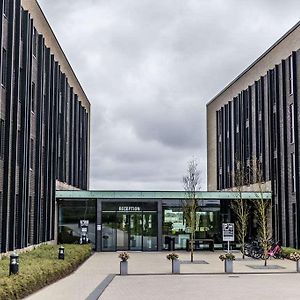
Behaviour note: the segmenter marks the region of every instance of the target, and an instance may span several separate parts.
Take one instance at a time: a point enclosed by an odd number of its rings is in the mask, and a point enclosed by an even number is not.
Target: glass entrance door
[[[129,213],[130,228],[129,233],[130,231],[129,248],[130,250],[141,251],[142,249],[142,240],[143,226],[142,228],[143,223],[142,214],[140,213],[131,213],[130,215]]]
[[[102,251],[126,251],[130,250],[135,251],[153,251],[157,250],[157,217],[156,204],[151,206],[148,202],[143,204],[148,210],[142,210],[142,205],[133,204],[131,205],[127,204],[117,205],[114,203],[103,203],[102,220],[102,234],[101,238],[102,242]]]
[[[129,215],[125,213],[117,213],[117,250],[128,250],[129,230]]]
[[[138,251],[142,250],[142,240],[143,224],[142,213],[117,213],[117,250],[133,250]]]

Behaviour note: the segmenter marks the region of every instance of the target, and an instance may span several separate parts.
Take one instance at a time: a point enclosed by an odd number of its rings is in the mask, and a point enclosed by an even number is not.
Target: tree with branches
[[[195,158],[188,163],[187,174],[183,178],[183,185],[186,195],[186,199],[182,200],[183,215],[185,220],[186,224],[190,231],[190,239],[191,263],[194,259],[194,248],[195,234],[197,226],[197,211],[199,211],[198,201],[196,192],[200,189],[200,172],[198,169],[198,165]]]
[[[270,199],[264,199],[265,185],[263,175],[261,162],[255,158],[251,163],[251,168],[257,184],[258,190],[257,192],[259,196],[258,199],[254,200],[254,204],[256,209],[256,214],[258,222],[258,235],[263,252],[264,265],[267,265],[268,252],[270,245],[270,240],[272,236],[271,230],[270,219],[270,211],[271,203]]]
[[[236,221],[235,223],[237,240],[241,245],[241,250],[243,255],[242,258],[245,259],[245,239],[248,232],[248,224],[249,220],[250,208],[249,200],[243,199],[242,195],[244,183],[246,182],[246,178],[248,177],[246,173],[245,168],[239,160],[235,160],[235,170],[233,175],[234,185],[234,190],[237,191],[237,199],[232,199],[230,206],[234,213],[236,217]]]

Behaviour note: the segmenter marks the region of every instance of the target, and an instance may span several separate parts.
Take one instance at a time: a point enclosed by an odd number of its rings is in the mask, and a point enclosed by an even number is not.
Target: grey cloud
[[[181,179],[186,169],[187,161],[194,156],[198,159],[202,174],[202,185],[205,189],[206,151],[206,137],[205,104],[239,74],[291,27],[299,20],[300,1],[258,0],[247,1],[237,0],[214,0],[210,1],[188,0],[164,0],[160,1],[146,0],[71,0],[50,1],[40,0],[41,5],[65,52],[92,103],[91,187],[99,189],[182,189]]]

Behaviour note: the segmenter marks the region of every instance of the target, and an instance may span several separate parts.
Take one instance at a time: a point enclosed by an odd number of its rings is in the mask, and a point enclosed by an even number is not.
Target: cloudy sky
[[[49,22],[92,104],[91,129],[91,189],[122,189],[177,190],[182,189],[182,177],[186,171],[187,162],[193,158],[197,159],[202,175],[202,188],[206,190],[206,103],[296,23],[299,21],[300,1],[296,0],[155,0],[62,0],[56,1],[38,0]]]

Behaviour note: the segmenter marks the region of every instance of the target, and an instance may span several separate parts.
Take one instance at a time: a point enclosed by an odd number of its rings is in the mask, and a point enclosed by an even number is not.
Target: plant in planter
[[[289,255],[289,259],[295,261],[296,263],[296,271],[299,272],[300,272],[300,253],[296,252],[294,252]]]
[[[219,256],[219,259],[222,261],[224,261],[225,271],[227,273],[233,273],[233,262],[235,259],[235,257],[233,253],[225,253],[227,254],[223,254]]]
[[[171,253],[166,256],[167,259],[172,261],[172,273],[175,274],[179,274],[180,272],[180,262],[178,258],[179,258],[179,255],[175,253]]]
[[[129,255],[127,252],[122,252],[117,256],[121,259],[120,264],[120,275],[127,275],[128,273],[128,260],[130,256]]]

